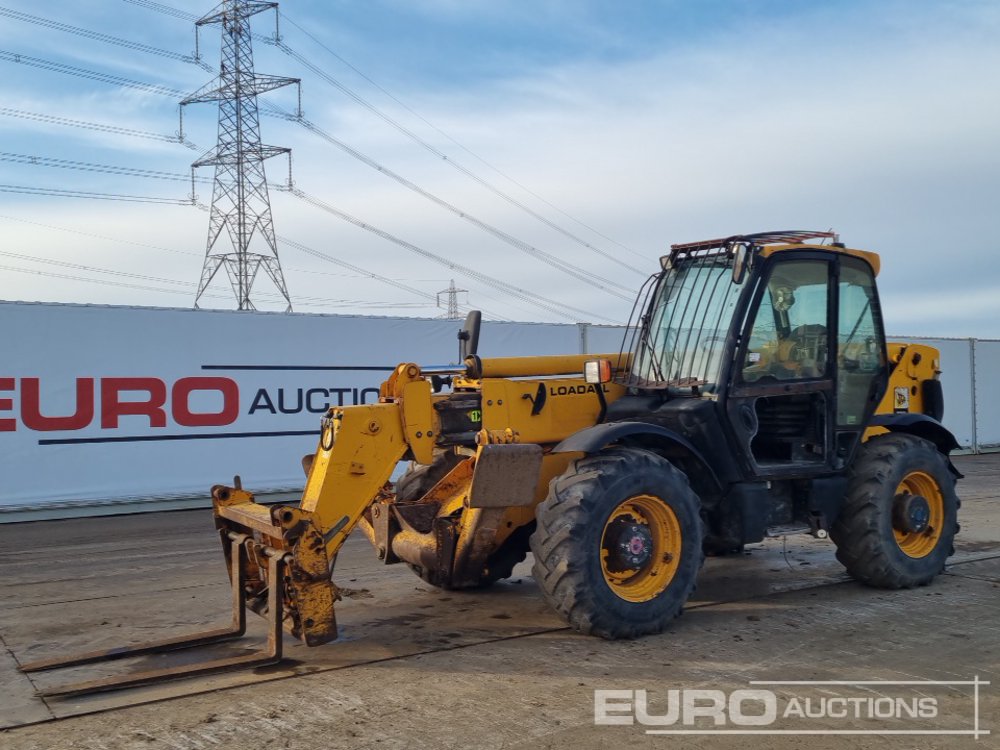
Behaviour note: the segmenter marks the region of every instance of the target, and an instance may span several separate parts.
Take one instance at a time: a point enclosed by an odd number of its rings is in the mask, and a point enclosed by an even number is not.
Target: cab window
[[[868,403],[873,397],[873,386],[884,365],[884,348],[877,319],[877,301],[873,276],[870,267],[859,259],[846,257],[841,260],[837,349],[838,366],[837,407],[837,424],[843,427],[862,424]]]
[[[742,371],[742,380],[748,383],[773,380],[782,381],[825,377],[828,364],[827,316],[829,296],[829,266],[826,261],[812,260],[777,261],[770,274],[750,330]]]

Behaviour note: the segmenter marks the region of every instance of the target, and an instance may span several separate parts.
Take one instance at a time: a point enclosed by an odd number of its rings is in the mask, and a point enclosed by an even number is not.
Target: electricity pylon
[[[234,292],[239,310],[252,310],[251,290],[259,272],[263,270],[287,302],[286,311],[291,311],[291,302],[279,260],[264,164],[265,159],[281,154],[290,154],[290,148],[261,145],[257,97],[261,94],[291,84],[300,85],[300,79],[259,74],[254,72],[250,17],[268,9],[277,11],[278,3],[247,0],[224,0],[215,9],[196,21],[196,32],[202,26],[220,24],[222,31],[222,51],[219,77],[181,101],[181,108],[192,103],[218,102],[218,137],[216,146],[192,164],[192,169],[214,165],[215,171],[206,253],[194,307],[220,269],[224,269]],[[228,234],[232,247],[215,247],[224,229]]]
[[[447,319],[459,319],[461,315],[459,310],[458,297],[459,292],[468,294],[468,290],[456,288],[454,280],[452,278],[448,289],[436,293],[437,307],[441,307],[441,295],[447,295],[446,313],[439,317]]]

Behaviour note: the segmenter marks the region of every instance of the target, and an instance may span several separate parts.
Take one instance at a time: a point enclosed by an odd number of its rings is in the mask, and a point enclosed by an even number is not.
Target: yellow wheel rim
[[[908,495],[918,496],[926,500],[929,512],[926,528],[921,531],[902,531],[894,521],[893,531],[896,542],[901,550],[911,558],[924,558],[934,550],[942,536],[945,518],[943,493],[936,480],[930,475],[922,471],[915,471],[906,475],[897,487],[893,503],[899,503]]]
[[[617,596],[629,602],[644,602],[655,598],[669,586],[679,567],[682,545],[682,534],[679,520],[673,510],[659,498],[649,495],[638,495],[624,501],[613,510],[604,527],[600,549],[602,572],[608,585]]]

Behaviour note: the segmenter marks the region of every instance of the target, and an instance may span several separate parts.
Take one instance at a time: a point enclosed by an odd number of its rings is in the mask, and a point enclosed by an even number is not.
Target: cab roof
[[[880,271],[880,259],[877,253],[863,250],[846,248],[839,240],[839,236],[833,231],[786,230],[751,234],[735,235],[728,237],[689,243],[671,244],[671,253],[662,260],[684,254],[690,254],[718,249],[728,249],[740,244],[746,245],[763,257],[767,257],[776,252],[800,249],[812,249],[849,255],[865,260],[872,268],[876,276]],[[822,240],[829,240],[832,244],[822,244]]]

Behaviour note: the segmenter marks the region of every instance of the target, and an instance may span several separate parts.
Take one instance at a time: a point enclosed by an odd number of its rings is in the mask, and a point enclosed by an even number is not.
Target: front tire
[[[947,558],[954,552],[953,541],[958,528],[957,513],[960,503],[955,492],[955,479],[945,458],[932,443],[912,435],[891,433],[873,438],[860,447],[852,464],[847,500],[841,514],[831,530],[831,537],[837,546],[837,557],[852,577],[868,585],[891,589],[908,588],[927,584],[943,571]]]
[[[698,497],[690,488],[686,475],[661,456],[642,449],[612,447],[574,462],[567,471],[551,482],[548,497],[536,508],[537,527],[530,541],[534,559],[533,574],[549,603],[578,631],[610,639],[631,638],[661,632],[679,614],[695,586],[696,577],[704,558],[702,547],[704,534]]]
[[[515,530],[489,558],[479,579],[461,586],[456,586],[436,571],[406,562],[407,566],[424,582],[445,590],[478,589],[488,588],[498,581],[511,577],[515,566],[526,559],[528,548],[528,537],[533,529],[533,523]],[[432,463],[425,465],[413,464],[400,478],[395,485],[396,499],[400,502],[413,502],[423,496],[464,459],[455,453],[448,451],[437,453]]]

